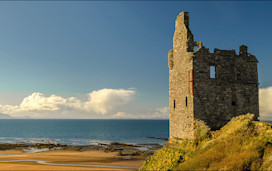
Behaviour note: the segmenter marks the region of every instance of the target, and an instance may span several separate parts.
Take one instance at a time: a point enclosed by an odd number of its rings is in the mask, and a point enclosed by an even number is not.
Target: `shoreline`
[[[143,163],[146,158],[162,147],[157,144],[146,144],[138,145],[114,142],[109,144],[99,143],[96,145],[73,145],[51,144],[44,144],[40,143],[30,144],[12,144],[4,143],[0,144],[0,167],[4,170],[77,170],[114,170],[135,170],[142,166]]]
[[[0,143],[0,151],[11,150],[17,150],[28,151],[32,149],[35,149],[39,151],[43,149],[46,151],[59,149],[66,150],[84,151],[89,150],[101,150],[107,152],[120,152],[120,155],[125,155],[127,151],[128,152],[135,152],[136,157],[137,156],[142,155],[146,153],[153,153],[157,150],[163,147],[164,146],[158,143],[144,143],[134,144],[118,142],[105,143],[103,142],[98,142],[94,145],[95,144],[83,145],[68,145],[64,144],[46,143],[27,143],[21,142],[19,143]]]

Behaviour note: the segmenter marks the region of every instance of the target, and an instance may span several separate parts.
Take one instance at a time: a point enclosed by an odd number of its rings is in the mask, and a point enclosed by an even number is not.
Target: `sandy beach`
[[[84,151],[68,150],[58,150],[46,151],[29,154],[24,153],[22,150],[7,150],[3,151],[0,151],[0,166],[1,170],[135,170],[143,164],[145,157],[141,156],[120,156],[118,152],[107,152],[100,150],[88,150]],[[86,166],[62,166],[57,164],[82,165]],[[37,163],[36,161],[46,161],[46,164]],[[99,167],[92,166],[90,165],[99,165]],[[14,162],[10,162],[15,160],[18,160]],[[115,168],[116,166],[121,168]],[[125,168],[127,167],[133,167],[131,168]],[[105,165],[105,167],[102,166]]]
[[[145,159],[159,149],[163,146],[155,143],[137,144],[130,144],[118,142],[104,143],[100,143],[85,145],[67,145],[63,144],[41,143],[31,143],[24,142],[20,143],[0,143],[0,170],[138,170],[143,164]]]

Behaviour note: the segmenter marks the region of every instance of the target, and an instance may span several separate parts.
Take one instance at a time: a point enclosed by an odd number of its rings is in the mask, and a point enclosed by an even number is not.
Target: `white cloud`
[[[136,92],[134,87],[128,89],[103,89],[91,92],[85,95],[85,99],[81,98],[71,97],[66,98],[54,94],[47,96],[41,93],[36,92],[24,98],[19,105],[0,105],[0,113],[7,114],[15,118],[24,118],[28,117],[35,118],[116,118],[139,119],[169,119],[169,107],[156,107],[143,104],[131,103]],[[259,89],[260,120],[272,120],[272,86],[265,88]]]
[[[130,90],[118,89],[119,90],[111,89],[104,89],[97,91],[93,91],[93,92],[89,94],[89,99],[88,101],[84,103],[84,109],[87,111],[94,111],[95,113],[106,114],[113,109],[118,106],[123,105],[129,102],[132,98],[132,97],[135,93],[135,91],[134,90]]]
[[[135,113],[135,114],[123,112],[118,112],[110,117],[111,118],[116,118],[121,119],[119,118],[126,119],[169,119],[169,107],[161,107],[159,108],[153,108],[145,109],[145,112],[140,114],[136,114],[134,110],[133,113]],[[139,105],[138,107],[140,107]]]
[[[59,117],[57,118],[66,117],[71,117],[78,118],[75,114],[79,114],[78,116],[84,117],[92,115],[104,115],[108,114],[120,106],[124,105],[128,103],[133,99],[133,95],[135,94],[135,90],[115,89],[101,89],[87,94],[87,100],[82,100],[75,97],[64,98],[60,96],[54,95],[46,96],[42,93],[36,92],[23,99],[20,105],[0,105],[0,112],[10,115],[14,117],[23,117],[44,118],[52,118]]]
[[[272,86],[270,87],[259,89],[259,97],[260,113],[260,118],[258,119],[263,120],[272,120]]]
[[[156,108],[155,112],[152,114],[152,118],[168,119],[169,119],[169,107],[163,107],[161,108]]]
[[[111,117],[112,118],[124,118],[128,119],[133,118],[133,115],[132,114],[128,114],[124,112],[118,112]],[[134,117],[135,117],[135,116],[134,115]]]
[[[24,111],[55,111],[60,110],[60,105],[64,105],[67,103],[67,99],[64,98],[59,96],[53,95],[48,96],[50,97],[45,97],[44,94],[36,92],[29,96],[23,99],[23,100],[19,107],[19,110]]]

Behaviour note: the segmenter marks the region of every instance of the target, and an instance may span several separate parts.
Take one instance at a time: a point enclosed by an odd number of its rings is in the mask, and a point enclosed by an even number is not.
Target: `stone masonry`
[[[214,49],[214,53],[210,53],[208,49],[203,46],[201,42],[195,42],[192,34],[189,28],[189,14],[186,12],[182,12],[177,17],[175,25],[175,31],[173,41],[173,49],[169,51],[168,55],[169,73],[169,98],[170,120],[170,138],[186,138],[191,139],[195,137],[194,128],[194,119],[198,119],[207,123],[213,130],[221,128],[224,125],[233,117],[248,113],[254,113],[257,121],[259,114],[258,87],[257,58],[247,52],[247,47],[243,45],[240,48],[239,55],[236,54],[235,50],[226,50]]]

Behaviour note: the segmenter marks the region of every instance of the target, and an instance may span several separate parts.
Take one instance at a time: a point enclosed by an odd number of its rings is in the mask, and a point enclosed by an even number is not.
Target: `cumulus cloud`
[[[0,105],[0,112],[7,114],[12,114],[19,109],[19,106],[7,105]]]
[[[86,111],[93,111],[97,113],[104,114],[109,113],[107,112],[113,109],[117,106],[123,105],[127,103],[132,99],[132,95],[136,94],[134,90],[130,90],[118,89],[119,90],[111,89],[102,89],[104,90],[94,91],[87,96],[89,96],[89,100],[86,102],[85,102],[83,106]]]
[[[151,107],[147,105],[131,103],[136,92],[135,88],[130,88],[128,89],[103,89],[91,92],[85,95],[85,98],[69,97],[67,98],[56,95],[51,95],[47,96],[39,92],[35,92],[24,98],[19,105],[0,105],[0,113],[8,114],[8,117],[19,118],[29,118],[27,117],[36,118],[113,118],[136,119],[169,119],[169,109],[167,106],[163,107]],[[260,120],[272,120],[272,86],[270,87],[259,89]]]
[[[56,114],[60,115],[61,114],[65,116],[65,117],[69,117],[69,113],[77,113],[94,114],[105,115],[110,113],[110,112],[118,107],[126,104],[132,100],[136,90],[127,89],[129,90],[121,89],[103,89],[94,91],[86,95],[88,100],[83,100],[73,97],[65,98],[60,96],[54,95],[45,96],[44,94],[37,92],[33,93],[27,97],[23,99],[20,105],[0,105],[0,112],[16,117],[25,117],[29,116],[34,117],[46,117],[46,115],[52,117]]]
[[[259,90],[259,97],[260,113],[260,118],[258,119],[263,120],[272,120],[272,85],[271,87],[263,88]]]
[[[19,107],[19,110],[24,111],[55,111],[60,110],[60,105],[64,105],[67,103],[67,99],[64,98],[59,96],[53,95],[48,96],[50,97],[45,97],[44,94],[36,92],[29,96],[23,99],[23,100]]]
[[[64,97],[54,94],[50,95],[46,95],[39,92],[35,92],[28,96],[23,99],[19,105],[0,105],[0,112],[7,114],[14,118],[83,118],[100,118],[123,119],[168,119],[169,113],[168,107],[152,107],[146,104],[142,104],[132,103],[132,101],[136,92],[136,88],[130,88],[128,89],[104,89],[93,91],[85,95],[86,96],[81,98],[73,97]]]

